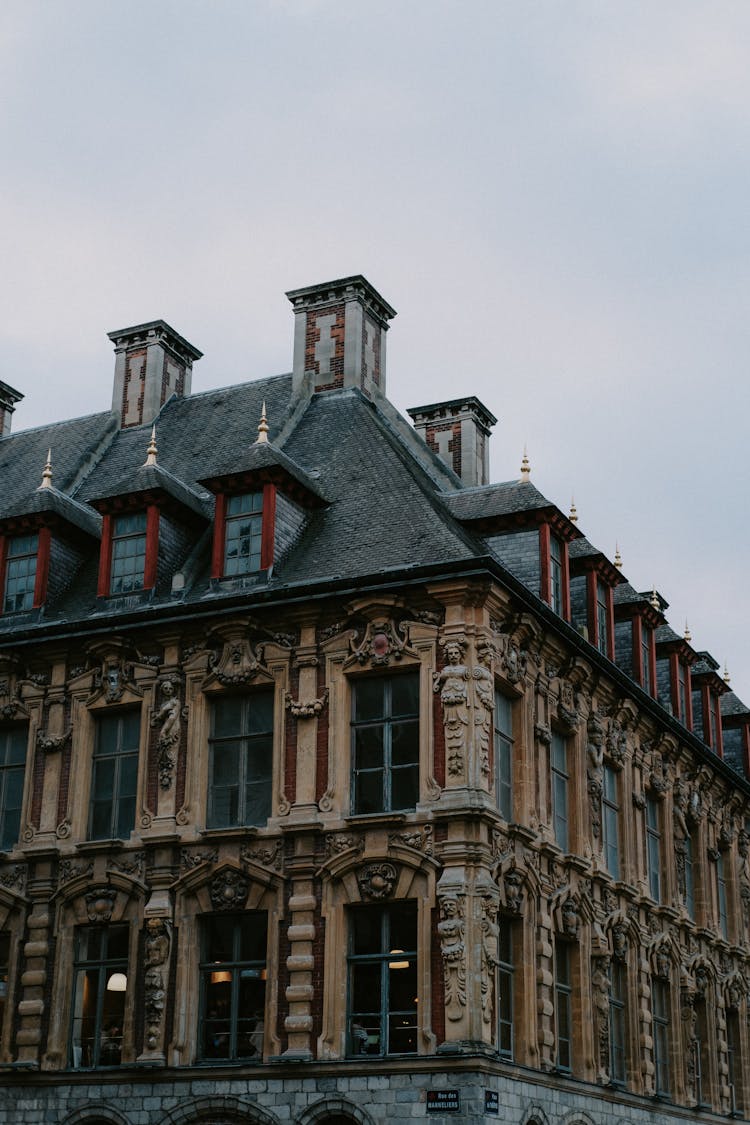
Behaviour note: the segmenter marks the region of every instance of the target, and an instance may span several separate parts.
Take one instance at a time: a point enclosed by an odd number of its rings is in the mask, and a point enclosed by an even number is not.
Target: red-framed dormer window
[[[6,614],[30,610],[42,606],[46,598],[51,536],[49,527],[39,527],[35,530],[19,534],[0,536],[0,590],[2,594],[2,613]]]
[[[557,614],[566,620],[570,620],[570,603],[568,549],[567,543],[552,532],[550,525],[545,523],[540,528],[540,544],[541,596]]]
[[[654,629],[638,614],[633,619],[633,651],[635,671],[635,677],[645,691],[652,696],[656,696],[656,662],[654,636]]]
[[[98,596],[125,594],[151,589],[156,585],[158,563],[159,507],[152,503],[144,508],[114,513],[105,513],[102,518],[102,541],[99,572]]]
[[[685,661],[681,660],[677,652],[671,652],[670,657],[670,663],[672,691],[672,703],[675,714],[688,730],[692,729],[692,706],[690,672],[690,667]]]
[[[720,696],[710,689],[709,685],[705,683],[702,686],[703,720],[703,732],[704,740],[719,757],[723,757],[722,722],[720,708]]]
[[[592,567],[587,574],[587,585],[588,631],[590,640],[600,652],[611,660],[614,660],[614,609],[612,588]]]
[[[239,577],[267,570],[272,565],[274,549],[274,529],[276,498],[276,486],[267,482],[259,489],[237,493],[217,493],[216,498],[212,568],[212,577],[218,579]]]

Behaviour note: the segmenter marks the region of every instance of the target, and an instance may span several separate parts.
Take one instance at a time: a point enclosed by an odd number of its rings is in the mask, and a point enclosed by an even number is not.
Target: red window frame
[[[540,526],[539,534],[540,550],[540,596],[548,605],[552,606],[551,540],[553,532],[549,524],[545,523]],[[559,535],[554,535],[560,547],[562,595],[562,619],[570,621],[570,592],[568,542]]]
[[[635,678],[642,688],[656,699],[657,693],[656,666],[655,635],[655,629],[638,614],[633,619],[632,641],[633,645],[633,660],[635,672]],[[650,639],[648,659],[649,663],[649,687],[646,687],[643,664],[643,625],[650,630]]]
[[[111,575],[114,521],[118,516],[146,510],[146,547],[144,567],[144,578],[142,590],[151,590],[156,584],[158,573],[158,558],[160,510],[158,504],[151,503],[141,507],[124,508],[112,512],[102,513],[102,533],[97,591],[98,597],[107,597],[111,595]]]
[[[2,614],[5,600],[6,578],[8,555],[8,541],[20,535],[34,534],[38,536],[36,569],[33,594],[32,609],[40,608],[45,602],[47,595],[51,546],[51,528],[45,525],[32,524],[27,527],[20,528],[0,534],[0,614]]]
[[[607,629],[607,650],[605,654],[612,662],[615,658],[615,650],[614,646],[615,628],[613,588],[595,568],[591,567],[586,571],[587,621],[589,638],[594,646],[600,650],[598,603],[598,589],[599,583],[604,588],[606,597]]]
[[[224,571],[226,543],[227,499],[232,496],[260,490],[249,485],[227,492],[216,493],[212,552],[211,579],[223,579]],[[273,483],[265,483],[262,487],[262,509],[260,573],[267,570],[273,565],[275,533],[276,487]]]

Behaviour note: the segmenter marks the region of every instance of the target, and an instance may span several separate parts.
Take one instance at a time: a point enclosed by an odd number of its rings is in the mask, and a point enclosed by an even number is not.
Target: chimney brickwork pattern
[[[115,346],[116,357],[112,409],[120,418],[122,428],[152,422],[165,402],[174,393],[181,396],[190,394],[193,361],[201,358],[202,353],[177,333],[165,321],[155,321],[145,324],[108,333]]]

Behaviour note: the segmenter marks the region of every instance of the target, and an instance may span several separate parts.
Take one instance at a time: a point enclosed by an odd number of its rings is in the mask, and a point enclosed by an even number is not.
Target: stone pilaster
[[[287,936],[290,943],[290,952],[286,962],[290,980],[286,989],[286,998],[289,1004],[289,1013],[285,1020],[285,1027],[288,1037],[288,1047],[284,1053],[285,1057],[307,1060],[312,1058],[311,1035],[313,1027],[312,1007],[314,992],[313,985],[316,905],[313,876],[301,874],[293,878],[292,893],[289,902],[289,921]]]

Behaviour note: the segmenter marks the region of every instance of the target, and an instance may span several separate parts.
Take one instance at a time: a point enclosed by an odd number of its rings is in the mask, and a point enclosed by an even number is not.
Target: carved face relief
[[[573,899],[568,899],[563,905],[561,910],[563,930],[566,936],[577,939],[580,922],[577,906]]]
[[[507,872],[504,877],[505,902],[508,910],[514,913],[520,913],[523,903],[523,882],[521,873],[514,869]]]

